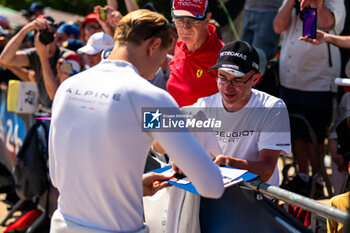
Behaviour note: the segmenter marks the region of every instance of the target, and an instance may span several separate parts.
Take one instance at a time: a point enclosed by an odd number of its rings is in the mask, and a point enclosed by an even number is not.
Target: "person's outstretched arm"
[[[282,7],[279,11],[275,17],[273,21],[273,28],[275,32],[275,33],[279,34],[283,32],[289,28],[290,24],[292,11],[294,6],[294,0],[288,0]]]
[[[165,180],[167,180],[171,177],[168,177],[163,174],[156,173],[152,172],[144,174],[143,175],[142,179],[143,189],[143,196],[151,196],[153,195],[160,190],[166,187],[170,187],[171,185]]]
[[[166,132],[168,131],[160,132],[152,131],[148,132],[152,138],[152,139],[157,141],[170,158],[176,165],[188,178],[193,184],[200,195],[210,198],[220,198],[224,191],[223,179],[219,167],[213,163],[212,159],[203,148],[195,137],[186,128],[177,132]],[[168,93],[163,92],[158,96],[154,96],[161,100],[161,103],[156,106],[167,106],[167,108],[174,108],[173,114],[182,115],[181,111],[177,109],[178,107],[174,99],[170,97]]]
[[[181,171],[185,174],[193,184],[200,195],[210,198],[220,198],[224,191],[224,187],[221,173],[218,166],[214,164],[212,160],[191,133],[187,131],[188,132],[156,132],[152,133],[153,139],[157,140],[167,153],[167,154]]]
[[[278,158],[281,152],[278,150],[262,149],[259,153],[257,161],[251,161],[240,159],[225,155],[221,155],[217,156],[214,162],[219,165],[225,165],[240,169],[247,170],[252,173],[259,175],[261,181],[266,182],[272,175],[276,166]]]
[[[330,34],[322,31],[321,30],[317,30],[316,38],[314,39],[306,37],[300,37],[299,40],[303,40],[307,42],[311,43],[315,45],[319,45],[326,42],[342,48],[350,48],[350,36],[346,36]]]
[[[35,82],[35,73],[34,71],[23,67],[9,66],[7,67],[5,67],[9,70],[14,74],[20,79],[23,81]]]
[[[135,0],[124,0],[128,13],[129,12],[136,10],[140,9],[139,8],[139,7]]]
[[[115,9],[116,10],[118,10],[119,7],[118,2],[117,0],[107,0],[107,5]]]
[[[45,29],[49,27],[45,19],[37,19],[25,25],[7,44],[2,52],[0,56],[0,63],[4,64],[6,66],[15,66],[20,67],[29,66],[29,60],[27,56],[24,52],[18,50],[24,39],[27,35],[30,32],[35,30],[38,31]]]
[[[34,42],[36,50],[40,60],[42,72],[43,80],[44,78],[45,88],[51,100],[53,100],[53,99],[58,88],[60,83],[58,76],[57,78],[56,76],[51,68],[49,60],[49,50],[48,46],[50,45],[45,45],[41,42],[39,38],[39,34],[38,33],[35,37]]]

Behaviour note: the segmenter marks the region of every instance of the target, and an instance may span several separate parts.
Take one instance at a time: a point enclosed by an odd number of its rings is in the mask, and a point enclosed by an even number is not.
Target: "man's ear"
[[[209,24],[212,16],[212,13],[210,12],[208,12],[205,20],[207,25]]]
[[[259,72],[257,73],[253,76],[252,81],[253,86],[255,86],[260,80],[262,76],[262,74],[263,73]]]
[[[152,39],[151,39],[146,43],[148,43],[147,46],[147,54],[148,56],[152,56],[159,48],[161,44],[161,39],[157,37],[156,37]]]
[[[211,18],[212,17],[212,13],[210,12],[208,12],[206,18],[209,22]]]

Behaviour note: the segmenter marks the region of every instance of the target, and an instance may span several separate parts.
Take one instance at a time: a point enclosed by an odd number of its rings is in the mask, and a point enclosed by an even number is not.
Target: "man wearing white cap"
[[[89,62],[89,66],[92,67],[96,65],[100,62],[102,58],[101,55],[104,49],[106,49],[112,46],[113,44],[113,38],[109,35],[103,32],[97,32],[90,37],[86,45],[81,48],[77,50],[79,54],[80,53],[86,54],[88,62]]]

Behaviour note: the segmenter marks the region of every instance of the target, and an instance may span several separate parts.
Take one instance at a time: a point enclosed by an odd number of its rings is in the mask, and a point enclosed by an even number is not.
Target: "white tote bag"
[[[169,197],[170,191],[173,188],[171,187],[167,188],[165,188],[159,191],[154,195],[153,196],[143,197],[144,210],[145,220],[145,224],[150,228],[150,232],[155,233],[164,233],[166,228],[166,224],[168,212]]]

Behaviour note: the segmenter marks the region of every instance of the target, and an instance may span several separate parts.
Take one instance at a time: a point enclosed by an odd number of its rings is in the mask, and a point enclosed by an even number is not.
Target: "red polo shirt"
[[[172,95],[179,105],[180,107],[194,104],[198,98],[209,96],[218,92],[217,85],[215,79],[218,71],[212,71],[208,72],[208,69],[215,65],[220,51],[224,44],[217,36],[215,26],[209,24],[209,36],[207,40],[197,51],[190,53],[187,49],[184,42],[178,40],[175,49],[174,56],[170,63],[169,62],[171,73],[167,85],[168,92]]]

